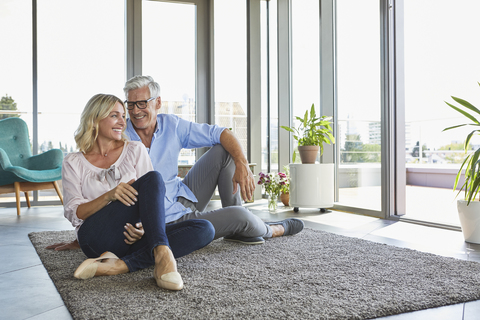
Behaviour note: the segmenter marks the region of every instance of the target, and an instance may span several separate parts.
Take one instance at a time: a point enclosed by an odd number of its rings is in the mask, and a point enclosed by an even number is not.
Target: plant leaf
[[[282,126],[280,127],[290,132],[294,132],[295,131],[291,128],[286,126]]]
[[[468,124],[460,124],[462,125],[457,125],[443,129],[442,132],[452,129],[460,127],[470,125]]]
[[[463,106],[475,112],[480,115],[480,110],[478,109],[470,103],[468,101],[452,96],[453,101],[454,100]]]
[[[447,102],[444,102],[448,105],[455,110],[462,114],[466,117],[468,118],[477,124],[479,124],[479,122],[476,118],[465,111]]]

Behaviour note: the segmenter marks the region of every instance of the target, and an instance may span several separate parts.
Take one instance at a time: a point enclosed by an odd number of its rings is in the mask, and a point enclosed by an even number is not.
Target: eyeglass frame
[[[126,100],[125,99],[124,103],[126,106],[127,110],[133,110],[135,108],[134,106],[141,110],[147,108],[149,102],[153,100],[157,98],[156,97],[152,97],[147,100],[130,101]],[[141,107],[137,104],[141,102],[145,102],[145,107]],[[133,103],[135,105],[131,108],[129,108],[129,103]]]

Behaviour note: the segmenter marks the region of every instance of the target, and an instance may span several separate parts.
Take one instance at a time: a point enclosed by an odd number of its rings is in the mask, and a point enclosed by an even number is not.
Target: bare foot
[[[154,273],[154,277],[159,287],[170,290],[181,290],[183,287],[183,281],[180,274],[177,271],[177,267],[175,259],[173,254],[169,247],[164,245],[160,245],[162,246],[157,246],[154,250],[155,264]]]
[[[176,262],[173,254],[169,247],[164,245],[160,245],[162,246],[158,246],[154,249],[155,265],[155,277],[158,278],[162,275],[168,273],[177,271]]]
[[[95,276],[106,276],[122,274],[130,272],[127,266],[123,260],[119,259],[109,258],[111,259],[107,259],[101,260],[98,264],[97,269],[95,273]]]
[[[128,268],[124,261],[120,259],[114,254],[110,252],[105,252],[98,258],[91,258],[87,259],[78,267],[74,273],[74,277],[80,279],[87,279],[91,278],[95,276],[102,276],[115,275],[129,272]]]
[[[272,230],[272,237],[278,237],[283,236],[283,235],[285,231],[284,227],[281,225],[270,225],[270,227]]]

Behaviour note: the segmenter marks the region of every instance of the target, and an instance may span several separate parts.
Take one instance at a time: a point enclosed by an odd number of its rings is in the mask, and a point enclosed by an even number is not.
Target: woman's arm
[[[130,185],[136,180],[132,179],[126,183],[121,182],[121,183],[111,190],[95,199],[89,202],[81,204],[77,208],[76,214],[78,218],[84,220],[86,219],[113,201],[119,201],[128,206],[134,205],[137,200],[136,196],[138,195],[137,191]]]

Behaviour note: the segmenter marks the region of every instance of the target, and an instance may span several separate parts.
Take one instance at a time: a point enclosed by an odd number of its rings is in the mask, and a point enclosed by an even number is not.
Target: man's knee
[[[228,157],[229,159],[230,155],[221,144],[216,144],[206,153],[210,154],[208,155],[214,157],[214,159],[222,159],[225,161]]]
[[[231,221],[235,221],[238,223],[243,224],[247,224],[252,222],[255,218],[255,216],[247,209],[241,206],[231,206],[233,207],[228,207],[229,214],[229,218]]]

